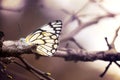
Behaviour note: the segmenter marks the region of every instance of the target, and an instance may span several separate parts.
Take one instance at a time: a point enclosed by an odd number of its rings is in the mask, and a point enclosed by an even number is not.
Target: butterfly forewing
[[[39,28],[32,33],[27,36],[26,38],[26,42],[30,45],[37,44],[37,48],[36,48],[35,52],[41,55],[48,56],[52,56],[55,52],[57,49],[58,43],[58,39],[61,32],[62,26],[62,22],[59,20],[55,20],[57,21],[51,22],[45,25],[41,28]]]

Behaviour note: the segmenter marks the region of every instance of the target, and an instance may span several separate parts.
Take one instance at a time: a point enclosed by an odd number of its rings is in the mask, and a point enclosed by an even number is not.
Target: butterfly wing
[[[60,20],[56,20],[56,21],[48,23],[48,24],[43,26],[42,28],[38,28],[37,30],[30,34],[26,37],[26,42],[30,45],[37,44],[37,48],[36,48],[35,52],[41,55],[48,56],[52,56],[55,52],[57,49],[58,43],[58,39],[61,32],[62,26],[62,22]]]

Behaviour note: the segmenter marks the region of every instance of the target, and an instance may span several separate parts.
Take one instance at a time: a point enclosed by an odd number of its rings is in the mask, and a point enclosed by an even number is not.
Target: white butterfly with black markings
[[[33,51],[41,55],[46,56],[54,56],[52,55],[56,52],[58,45],[59,41],[58,40],[61,32],[62,26],[62,21],[61,20],[58,20],[51,22],[47,24],[42,27],[38,28],[38,29],[31,33],[25,38],[25,42],[29,45],[37,44],[37,46],[36,50]]]

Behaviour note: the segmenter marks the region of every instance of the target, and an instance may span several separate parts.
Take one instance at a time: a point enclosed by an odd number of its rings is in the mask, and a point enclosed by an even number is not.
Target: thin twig
[[[45,78],[47,79],[45,80],[55,80],[53,78],[48,75],[46,75],[48,74],[37,69],[27,62],[25,59],[21,58],[19,59],[25,64],[27,69],[29,70],[29,69],[34,71],[36,73],[40,75]]]
[[[74,42],[80,49],[85,49],[83,47],[78,44],[80,43],[76,43],[78,42],[73,38],[69,39]]]
[[[107,37],[105,37],[105,40],[110,51],[111,47],[112,48],[108,41]]]
[[[120,27],[118,27],[115,33],[115,35],[111,44],[112,45],[114,45],[114,43],[118,35],[118,33],[120,29]]]
[[[30,72],[37,77],[39,78],[37,79],[41,79],[44,80],[41,76],[36,74],[32,71],[27,69],[26,67],[19,63],[15,61],[12,63],[14,63],[23,68],[26,70],[26,69]]]
[[[61,40],[60,41],[60,42],[64,42],[70,39],[77,34],[83,29],[91,25],[98,23],[99,21],[100,20],[104,18],[113,17],[116,15],[114,14],[115,15],[110,14],[106,14],[108,15],[99,16],[88,22],[84,23],[83,22],[80,26],[79,24],[78,27],[71,32],[71,35],[63,35]],[[67,23],[69,23],[68,21]]]
[[[23,58],[19,56],[18,58],[19,58],[21,62],[25,65],[27,70],[30,70],[30,68],[27,64],[23,59]]]
[[[112,63],[111,61],[107,66],[104,71],[104,72],[99,76],[102,77],[105,75],[109,68]]]
[[[77,15],[83,10],[86,8],[90,1],[88,1],[82,6],[83,7],[79,9],[75,14]]]
[[[120,64],[118,63],[116,62],[118,61],[114,61],[114,62],[120,69]]]

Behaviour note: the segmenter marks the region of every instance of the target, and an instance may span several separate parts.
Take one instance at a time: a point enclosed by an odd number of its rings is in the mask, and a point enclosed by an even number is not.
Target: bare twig
[[[109,50],[112,49],[112,48],[108,41],[107,37],[105,37],[105,40],[107,44]]]
[[[119,13],[115,14],[110,12],[97,2],[94,0],[95,1],[92,0],[90,1],[96,3],[100,8],[106,12],[106,15],[104,15],[100,16],[102,15],[98,16],[92,20],[90,20],[90,21],[85,23],[81,23],[82,21],[81,22],[80,17],[84,15],[78,15],[78,13],[80,13],[80,11],[84,9],[86,6],[84,6],[79,10],[77,11],[79,12],[72,13],[69,12],[65,10],[62,10],[69,15],[72,15],[70,16],[69,17],[66,21],[66,18],[65,21],[64,26],[65,26],[71,22],[71,21],[76,20],[77,20],[79,24],[77,28],[71,32],[71,35],[63,35],[62,40],[61,38],[61,42],[62,42],[66,41],[70,39],[74,36],[84,28],[85,28],[91,25],[95,24],[99,22],[99,20],[104,19],[102,18],[115,17],[117,15],[119,15]],[[88,5],[90,2],[89,0],[85,5]],[[85,14],[88,16],[90,14]],[[94,13],[93,15],[95,15]],[[91,16],[92,15],[90,15],[90,16]]]
[[[113,17],[116,15],[114,14],[106,14],[108,15],[100,16],[99,16],[88,22],[84,23],[83,22],[80,26],[79,24],[78,27],[70,33],[72,34],[70,35],[68,35],[62,36],[61,42],[64,42],[70,39],[81,31],[82,29],[94,24],[98,23],[99,21],[100,20],[104,18]]]
[[[37,69],[30,64],[24,59],[20,57],[19,59],[25,64],[27,70],[30,71],[32,70],[33,71],[39,75],[40,75],[44,78],[46,79],[44,80],[55,80],[53,78],[48,75],[48,74]],[[40,78],[41,78],[41,77],[40,76]]]
[[[41,80],[41,79],[44,80],[44,78],[42,78],[42,77],[31,70],[26,68],[26,67],[19,63],[15,61],[12,63],[14,63],[23,68],[26,70],[26,69],[30,72]]]
[[[26,67],[19,63],[15,61],[12,63],[14,63],[23,68],[26,70]],[[39,78],[37,79],[42,79],[42,77],[40,77],[40,76],[35,74],[35,73],[30,70],[27,70],[37,77]],[[44,80],[44,79],[43,78],[43,80]]]
[[[101,77],[103,77],[105,75],[112,63],[111,61],[107,66],[104,71],[100,76]]]
[[[111,44],[113,47],[115,42],[115,41],[118,35],[118,33],[120,29],[120,28],[119,26],[115,32],[115,35]]]
[[[69,40],[73,42],[81,49],[85,49],[83,47],[78,44],[80,43],[76,43],[78,42],[73,38],[72,38]]]
[[[118,61],[114,61],[114,62],[120,69],[120,64],[118,63],[116,62]]]

